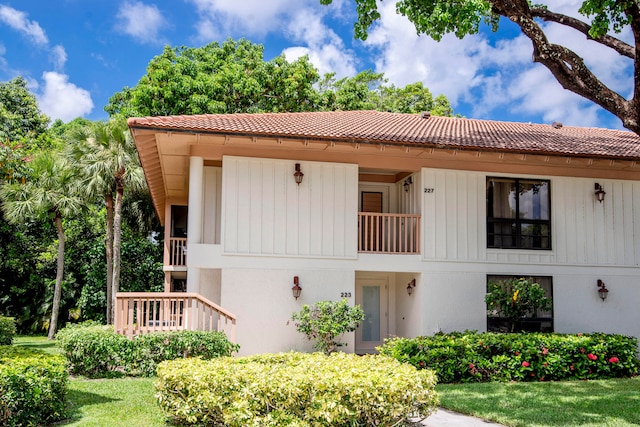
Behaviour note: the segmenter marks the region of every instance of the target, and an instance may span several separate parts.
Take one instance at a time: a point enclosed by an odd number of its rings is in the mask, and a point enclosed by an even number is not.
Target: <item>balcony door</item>
[[[362,278],[356,280],[356,289],[355,302],[362,308],[365,313],[365,318],[356,331],[356,353],[360,354],[369,353],[375,353],[376,347],[382,345],[384,340],[388,335],[388,280],[384,278],[366,279]]]

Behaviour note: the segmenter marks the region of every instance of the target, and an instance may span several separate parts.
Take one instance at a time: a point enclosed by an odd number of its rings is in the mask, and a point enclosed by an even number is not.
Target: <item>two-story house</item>
[[[428,335],[436,332],[471,329],[485,331],[489,325],[485,296],[489,281],[515,276],[533,277],[553,298],[552,312],[538,314],[537,327],[558,332],[611,332],[640,336],[640,156],[640,137],[625,131],[489,121],[369,111],[212,115],[135,118],[128,119],[157,212],[165,228],[165,298],[176,298],[182,290],[223,308],[208,315],[214,322],[235,316],[234,337],[241,346],[240,354],[311,349],[289,319],[304,304],[344,298],[363,307],[367,317],[355,333],[346,337],[346,351],[371,352],[387,337]],[[141,308],[128,305],[130,313]],[[154,326],[171,324],[165,319]]]

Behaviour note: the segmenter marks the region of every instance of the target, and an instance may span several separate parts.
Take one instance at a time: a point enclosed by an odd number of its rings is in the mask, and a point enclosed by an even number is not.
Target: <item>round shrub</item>
[[[15,319],[11,317],[6,317],[0,316],[0,345],[11,345],[13,341],[16,331]]]
[[[112,326],[92,325],[86,326],[81,324],[67,326],[56,334],[56,343],[62,350],[69,362],[71,373],[93,377],[111,377],[127,375],[134,376],[154,376],[157,365],[160,361],[196,356],[207,359],[223,356],[230,356],[240,347],[230,342],[222,332],[186,331],[158,332],[137,336],[131,339],[115,333]]]
[[[9,427],[46,425],[64,418],[65,411],[68,376],[63,358],[56,355],[51,355],[35,350],[9,346],[0,346],[0,425]]]
[[[187,359],[161,363],[158,368],[157,397],[160,405],[177,423],[235,426],[315,426],[322,425],[341,426],[370,425],[391,426],[413,417],[425,418],[434,410],[437,403],[434,375],[430,371],[419,370],[385,356],[358,356],[344,353],[322,354],[287,353],[239,358],[223,358],[206,361],[198,359]]]

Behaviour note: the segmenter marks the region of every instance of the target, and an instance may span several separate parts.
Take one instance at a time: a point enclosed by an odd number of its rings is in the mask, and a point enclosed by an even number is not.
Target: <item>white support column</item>
[[[197,244],[202,243],[203,219],[203,184],[204,162],[203,157],[190,157],[189,184],[188,207],[188,218],[187,249],[189,250],[192,244]],[[200,268],[192,267],[189,266],[189,255],[187,252],[187,292],[199,292],[200,284]]]

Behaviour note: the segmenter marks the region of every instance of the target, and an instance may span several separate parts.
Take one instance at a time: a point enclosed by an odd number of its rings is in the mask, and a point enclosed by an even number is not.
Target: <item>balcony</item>
[[[127,293],[121,292],[116,294],[116,302],[114,324],[116,333],[131,337],[137,335],[155,332],[187,330],[214,331],[225,332],[231,342],[235,342],[236,317],[219,306],[196,293],[174,292],[155,293],[149,292]]]
[[[187,242],[187,238],[179,238],[173,237],[169,239],[169,266],[180,266],[178,267],[186,266]]]
[[[394,254],[420,254],[420,224],[421,216],[414,214],[399,214],[364,212],[358,213],[358,252],[365,253]]]

